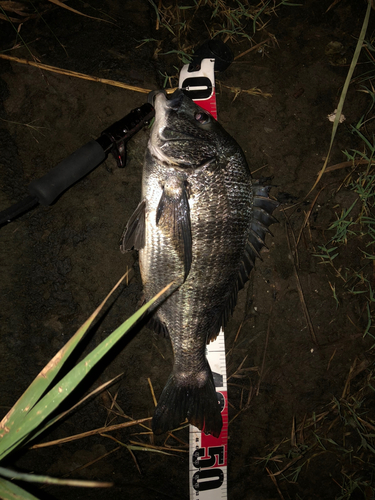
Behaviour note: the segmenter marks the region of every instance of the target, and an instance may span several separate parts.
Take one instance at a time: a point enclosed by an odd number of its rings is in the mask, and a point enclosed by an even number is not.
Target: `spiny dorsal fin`
[[[273,234],[269,231],[269,226],[278,221],[272,215],[273,211],[280,205],[277,201],[270,198],[268,194],[271,186],[265,186],[258,180],[252,182],[252,190],[254,195],[253,200],[253,208],[251,221],[250,221],[248,237],[245,247],[244,256],[240,268],[238,283],[238,290],[243,287],[247,280],[243,280],[245,274],[248,277],[255,263],[256,257],[261,258],[260,251],[265,245],[265,238],[267,233]]]
[[[212,327],[208,335],[208,342],[215,340],[222,326],[224,328],[235,307],[237,300],[238,291],[242,289],[249,278],[249,275],[254,266],[257,257],[261,258],[260,253],[261,249],[265,246],[265,238],[267,233],[271,233],[268,227],[278,221],[272,216],[272,212],[280,205],[277,201],[270,198],[268,194],[270,187],[262,185],[259,181],[252,181],[253,199],[253,210],[251,219],[248,230],[248,237],[246,242],[242,261],[240,266],[237,280],[228,296],[224,307],[217,321]]]

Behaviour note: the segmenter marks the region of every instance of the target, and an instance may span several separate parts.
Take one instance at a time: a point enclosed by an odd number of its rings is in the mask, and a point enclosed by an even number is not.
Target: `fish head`
[[[227,155],[227,150],[234,141],[225,131],[209,112],[205,111],[182,92],[178,89],[169,100],[163,92],[156,94],[154,103],[155,111],[155,119],[151,133],[149,147],[151,154],[162,163],[171,164],[177,168],[186,169],[196,169]]]

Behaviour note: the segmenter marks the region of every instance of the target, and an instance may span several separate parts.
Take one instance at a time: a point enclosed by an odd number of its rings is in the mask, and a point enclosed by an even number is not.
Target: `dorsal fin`
[[[267,233],[273,234],[269,230],[269,226],[278,221],[272,216],[272,212],[280,205],[277,201],[270,198],[268,194],[270,187],[262,185],[259,181],[252,181],[253,201],[253,207],[252,216],[248,230],[248,237],[246,242],[242,260],[240,264],[237,280],[227,298],[226,302],[217,322],[213,325],[209,333],[207,342],[214,340],[217,336],[222,326],[224,328],[235,307],[237,300],[238,291],[242,289],[249,278],[249,275],[255,264],[256,257],[261,258],[260,253],[261,249],[265,246],[265,237]]]

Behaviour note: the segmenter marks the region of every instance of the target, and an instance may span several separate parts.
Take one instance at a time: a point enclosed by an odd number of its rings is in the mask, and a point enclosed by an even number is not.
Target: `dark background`
[[[279,220],[247,287],[241,292],[233,318],[226,330],[227,362],[230,409],[228,477],[229,499],[298,499],[373,498],[365,487],[343,498],[345,475],[359,474],[371,485],[372,470],[353,429],[341,428],[337,412],[332,411],[332,398],[341,399],[352,363],[362,367],[352,385],[361,384],[372,366],[371,341],[362,337],[367,323],[365,298],[342,293],[338,308],[331,287],[336,275],[313,255],[328,238],[326,231],[340,207],[350,207],[354,194],[348,189],[337,190],[347,173],[342,169],[324,175],[322,191],[298,246],[298,262],[295,269],[288,241],[298,236],[306,213],[318,191],[308,194],[327,155],[333,125],[326,118],[337,106],[366,11],[366,2],[343,0],[327,12],[331,0],[300,1],[301,7],[283,6],[260,17],[267,25],[253,35],[252,20],[243,28],[253,41],[239,37],[227,40],[235,56],[270,37],[272,41],[236,60],[223,74],[217,75],[218,119],[243,148],[254,176],[266,176],[273,187],[271,192],[283,205],[276,215]],[[140,131],[128,145],[129,162],[125,169],[118,169],[112,157],[68,191],[53,206],[37,208],[0,230],[1,414],[5,414],[33,379],[98,305],[128,267],[132,271],[128,286],[122,286],[86,344],[87,353],[136,310],[142,292],[136,252],[123,255],[119,250],[119,240],[125,224],[139,202],[142,164],[148,137],[148,129]],[[193,10],[176,10],[181,17],[170,20],[176,34],[162,26],[157,31],[155,8],[146,0],[72,2],[68,5],[86,14],[112,22],[93,20],[48,3],[36,3],[40,15],[26,19],[19,30],[26,48],[9,23],[0,20],[0,52],[31,60],[31,54],[43,63],[152,90],[163,86],[165,75],[177,75],[182,63],[176,54],[161,55],[184,47],[188,53],[219,29],[209,7],[201,5],[193,18]],[[0,209],[7,207],[27,194],[27,185],[134,108],[144,103],[147,95],[55,73],[0,59]],[[138,466],[125,446],[94,463],[90,463],[119,446],[110,437],[94,436],[70,443],[28,451],[11,458],[8,465],[50,476],[114,481],[113,489],[90,490],[48,486],[35,494],[49,498],[136,498],[143,499],[188,498],[188,454],[183,452],[164,455],[154,452],[134,452]],[[134,419],[152,416],[154,407],[147,378],[151,380],[158,398],[172,366],[170,343],[143,328],[114,352],[91,378],[93,388],[123,372],[123,380],[110,390],[118,405],[114,414],[109,393],[104,393],[42,437],[46,442],[126,420],[122,413]],[[353,453],[362,456],[363,469],[351,471],[344,452],[313,448],[298,477],[275,476],[277,488],[264,467],[275,473],[312,443],[311,427],[298,433],[298,445],[290,443],[294,418],[297,426],[330,410],[325,422],[335,430],[334,440],[353,439]],[[329,164],[345,161],[342,150],[362,147],[350,129],[370,107],[369,97],[352,84],[343,110],[347,121],[339,127]],[[156,438],[139,426],[110,434],[127,445],[132,440],[163,445],[165,437]],[[348,244],[342,258],[344,267],[355,267],[361,258],[357,243]],[[318,344],[314,342],[303,311],[301,289]],[[272,95],[268,98],[234,90],[255,88]],[[343,48],[333,56],[327,46],[332,42],[340,42]],[[366,416],[373,418],[371,398],[366,398]],[[272,452],[281,461],[258,461]],[[364,57],[355,73],[369,69]],[[187,32],[177,29],[185,20],[191,26]],[[176,435],[187,443],[187,428]],[[164,8],[176,9],[176,2],[165,1]],[[371,18],[367,36],[371,38],[374,24]],[[168,444],[183,447],[181,442],[169,439]],[[84,394],[86,386],[77,392],[74,401]]]

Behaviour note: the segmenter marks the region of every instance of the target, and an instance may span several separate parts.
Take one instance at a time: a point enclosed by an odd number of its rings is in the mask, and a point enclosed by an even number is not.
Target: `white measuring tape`
[[[228,406],[225,349],[224,333],[222,328],[216,340],[208,345],[207,351],[207,358],[213,373],[215,385],[221,407],[221,414],[223,422],[223,426],[219,438],[208,435],[191,425],[189,427],[190,432],[189,437],[189,459],[190,499],[209,500],[227,499],[227,455],[228,433]]]
[[[228,436],[228,407],[225,344],[224,333],[221,328],[218,338],[207,346],[207,358],[213,374],[216,391],[220,402],[223,425],[219,438],[208,435],[191,425],[189,427],[189,463],[190,499],[209,500],[227,499],[227,458]],[[189,65],[185,65],[180,72],[179,87],[183,89],[191,99],[217,119],[217,114],[214,73],[214,59],[202,59],[200,71],[188,72]]]

